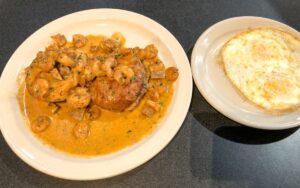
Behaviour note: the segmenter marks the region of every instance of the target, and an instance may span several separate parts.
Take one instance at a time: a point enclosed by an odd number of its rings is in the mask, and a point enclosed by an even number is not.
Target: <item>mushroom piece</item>
[[[45,131],[50,125],[51,123],[51,119],[47,116],[38,116],[31,124],[31,128],[33,132],[38,133]]]
[[[75,137],[80,139],[84,139],[88,137],[90,133],[90,124],[87,122],[80,122],[76,124],[73,130],[73,132]]]

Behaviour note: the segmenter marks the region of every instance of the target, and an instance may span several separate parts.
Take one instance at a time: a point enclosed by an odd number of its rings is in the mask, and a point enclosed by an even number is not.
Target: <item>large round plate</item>
[[[167,145],[176,134],[184,120],[189,108],[192,92],[192,77],[188,59],[180,44],[170,32],[158,23],[146,17],[139,14],[127,11],[114,9],[93,9],[74,13],[55,20],[41,28],[24,41],[21,45],[14,53],[8,62],[2,74],[0,88],[1,92],[0,97],[0,121],[2,134],[11,148],[20,158],[33,167],[47,174],[61,178],[77,180],[88,180],[105,178],[117,175],[130,170],[144,163],[153,157]],[[17,91],[17,77],[19,72],[25,67],[29,65],[39,50],[43,50],[50,40],[50,36],[59,33],[65,34],[70,41],[72,35],[77,33],[84,34],[100,34],[109,36],[114,32],[122,32],[126,38],[126,46],[131,47],[137,46],[142,47],[153,42],[159,50],[159,56],[167,66],[175,66],[179,69],[180,73],[179,79],[175,82],[175,90],[172,102],[166,115],[162,120],[154,132],[138,143],[113,154],[90,158],[82,158],[70,156],[56,151],[43,144],[33,136],[25,125],[16,99]]]
[[[284,129],[294,127],[300,124],[300,109],[293,112],[281,115],[274,115],[264,112],[251,104],[240,95],[230,82],[220,65],[216,63],[216,59],[223,45],[232,37],[239,32],[252,28],[271,27],[286,31],[300,38],[300,34],[294,29],[282,23],[270,19],[258,17],[251,17],[248,16],[244,17],[237,17],[228,19],[217,23],[206,30],[198,39],[194,47],[191,60],[193,76],[195,82],[199,90],[206,100],[216,109],[226,116],[242,124],[252,127],[263,129]]]

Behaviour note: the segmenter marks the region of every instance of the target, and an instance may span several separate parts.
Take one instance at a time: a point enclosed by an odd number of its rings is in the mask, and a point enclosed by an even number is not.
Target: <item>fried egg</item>
[[[291,34],[272,28],[260,28],[246,31],[238,34],[225,44],[221,52],[222,60],[224,65],[225,73],[233,84],[244,96],[255,104],[270,112],[294,110],[300,106],[300,40]]]

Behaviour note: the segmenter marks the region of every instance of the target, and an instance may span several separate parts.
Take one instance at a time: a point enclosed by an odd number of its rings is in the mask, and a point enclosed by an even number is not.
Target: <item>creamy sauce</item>
[[[67,105],[66,103],[59,103],[60,109],[56,114],[52,113],[47,102],[35,98],[27,92],[23,82],[20,87],[18,97],[21,109],[23,111],[25,118],[31,122],[39,116],[43,115],[51,117],[52,124],[44,131],[40,133],[32,133],[35,135],[46,144],[49,145],[58,150],[69,154],[73,154],[81,156],[91,156],[102,155],[118,151],[139,141],[152,132],[157,126],[159,122],[166,113],[171,101],[173,94],[173,82],[164,81],[168,89],[160,96],[159,101],[161,105],[161,109],[151,117],[147,117],[142,114],[142,109],[145,102],[149,97],[147,93],[136,108],[133,111],[117,112],[102,110],[99,118],[90,122],[91,125],[90,134],[86,139],[79,139],[74,136],[73,129],[77,121],[70,117],[69,113],[71,109]],[[90,45],[99,43],[98,42],[103,38],[94,36],[89,36],[89,45],[85,46],[82,50],[88,50]],[[27,125],[30,130],[30,124],[27,124]]]
[[[19,102],[26,118],[31,122],[40,115],[45,115],[51,117],[53,123],[45,131],[35,135],[45,143],[54,147],[55,149],[72,154],[88,156],[102,155],[114,152],[133,144],[137,142],[154,130],[159,121],[165,114],[171,101],[173,93],[172,83],[168,83],[168,92],[162,95],[160,100],[162,107],[160,111],[150,118],[142,115],[141,111],[144,102],[148,96],[146,95],[137,108],[130,112],[115,112],[103,110],[100,117],[98,119],[91,122],[91,129],[89,137],[85,139],[77,139],[73,134],[73,129],[76,121],[68,115],[69,111],[70,110],[66,104],[62,104],[61,108],[57,114],[53,115],[48,106],[48,103],[37,99],[33,97],[25,90],[20,87],[19,94]],[[30,125],[26,126],[30,129]]]

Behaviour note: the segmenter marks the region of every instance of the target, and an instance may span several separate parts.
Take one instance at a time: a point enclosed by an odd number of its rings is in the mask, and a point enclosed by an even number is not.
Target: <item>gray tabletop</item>
[[[46,175],[33,169],[18,158],[7,145],[4,139],[0,134],[0,187],[300,187],[300,133],[297,128],[281,131],[265,131],[248,128],[240,125],[223,116],[211,107],[194,87],[192,102],[188,113],[181,129],[169,145],[149,162],[127,173],[113,178],[102,180],[83,182],[63,180]],[[55,19],[67,14],[81,10],[95,8],[120,8],[140,13],[153,19],[167,28],[179,41],[189,57],[196,39],[206,28],[219,21],[234,16],[248,15],[268,17],[280,21],[300,30],[300,1],[294,0],[226,0],[203,0],[173,1],[169,0],[161,1],[113,1],[109,0],[95,1],[64,1],[60,0],[46,1],[34,1],[0,0],[0,73],[15,50],[29,35],[42,26]]]

